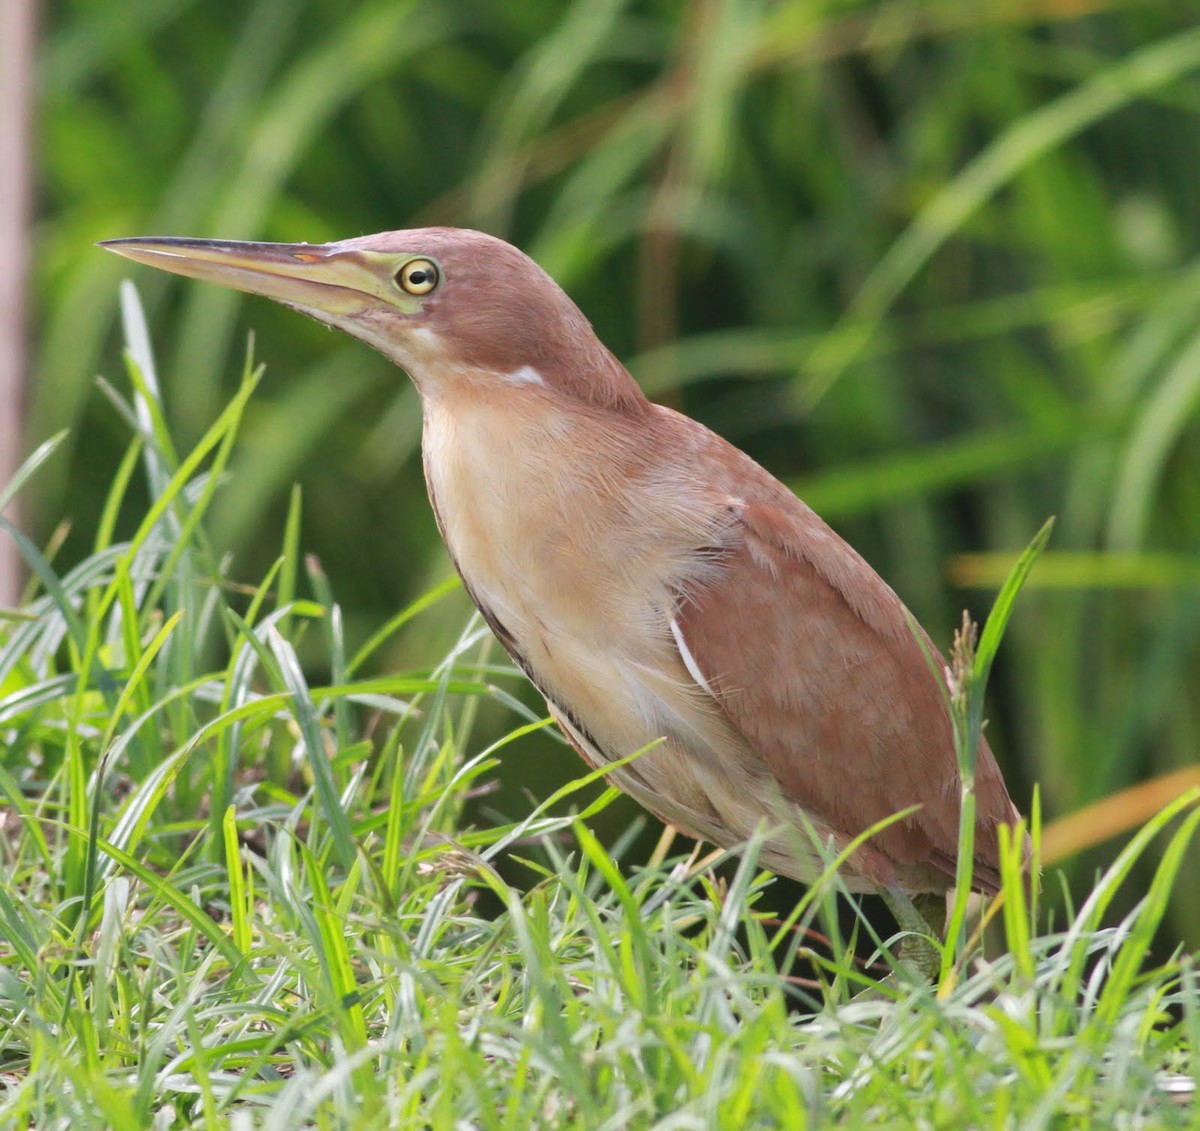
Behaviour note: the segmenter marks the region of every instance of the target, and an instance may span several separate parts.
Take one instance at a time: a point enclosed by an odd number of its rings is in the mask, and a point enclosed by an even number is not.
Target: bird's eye
[[[439,269],[431,260],[419,258],[408,262],[397,272],[396,280],[400,287],[410,295],[421,296],[428,294],[436,288],[440,278]]]

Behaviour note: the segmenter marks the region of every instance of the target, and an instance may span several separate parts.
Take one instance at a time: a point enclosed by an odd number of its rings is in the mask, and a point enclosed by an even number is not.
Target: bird
[[[939,653],[880,575],[802,500],[749,456],[689,416],[650,401],[572,300],[532,258],[498,237],[468,229],[429,226],[320,244],[250,242],[169,237],[104,240],[101,246],[140,263],[273,299],[373,346],[409,375],[421,399],[424,478],[438,529],[466,591],[500,643],[539,691],[565,736],[590,767],[610,767],[609,780],[666,823],[719,847],[737,849],[763,828],[760,862],[774,872],[812,884],[863,832],[905,810],[912,810],[863,840],[840,865],[841,880],[851,893],[881,892],[893,907],[910,898],[934,930],[956,878],[961,788],[947,697],[929,657]],[[999,828],[1020,819],[986,739],[980,739],[975,775],[974,888],[987,896],[1001,889]]]

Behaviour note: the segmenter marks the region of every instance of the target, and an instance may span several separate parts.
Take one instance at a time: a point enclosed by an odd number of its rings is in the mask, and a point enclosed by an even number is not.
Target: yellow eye
[[[397,272],[396,280],[400,287],[410,295],[422,296],[434,291],[440,280],[439,268],[430,259],[418,258],[408,262]]]

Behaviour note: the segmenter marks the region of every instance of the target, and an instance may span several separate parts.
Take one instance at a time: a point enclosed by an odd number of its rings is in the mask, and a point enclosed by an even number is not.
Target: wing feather
[[[875,883],[900,882],[914,890],[945,888],[956,863],[960,789],[948,708],[898,597],[857,553],[793,495],[747,459],[739,477],[741,486],[757,471],[757,494],[728,502],[737,517],[720,555],[720,567],[681,592],[672,626],[683,662],[699,686],[714,696],[727,719],[761,757],[784,795],[845,841],[912,804],[921,806],[914,814],[878,833],[853,863]],[[993,756],[985,740],[977,764],[976,886],[993,892],[999,885],[998,825],[1018,819]]]

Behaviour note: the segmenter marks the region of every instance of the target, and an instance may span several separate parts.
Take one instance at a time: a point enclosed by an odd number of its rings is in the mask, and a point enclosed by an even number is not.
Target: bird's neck
[[[592,347],[583,352],[578,366],[564,369],[559,378],[562,386],[571,396],[601,410],[617,413],[629,418],[639,418],[651,411],[651,403],[637,383],[621,363],[597,340],[593,339]]]
[[[582,518],[599,472],[613,461],[628,459],[623,429],[604,426],[618,417],[612,410],[583,407],[552,389],[530,382],[504,388],[482,381],[473,389],[464,383],[423,398],[423,456],[428,488],[449,550],[461,562],[469,561],[485,572],[504,573],[514,563],[492,559],[511,556],[511,546],[527,544],[533,530],[547,529],[546,515],[568,515],[578,507]]]

